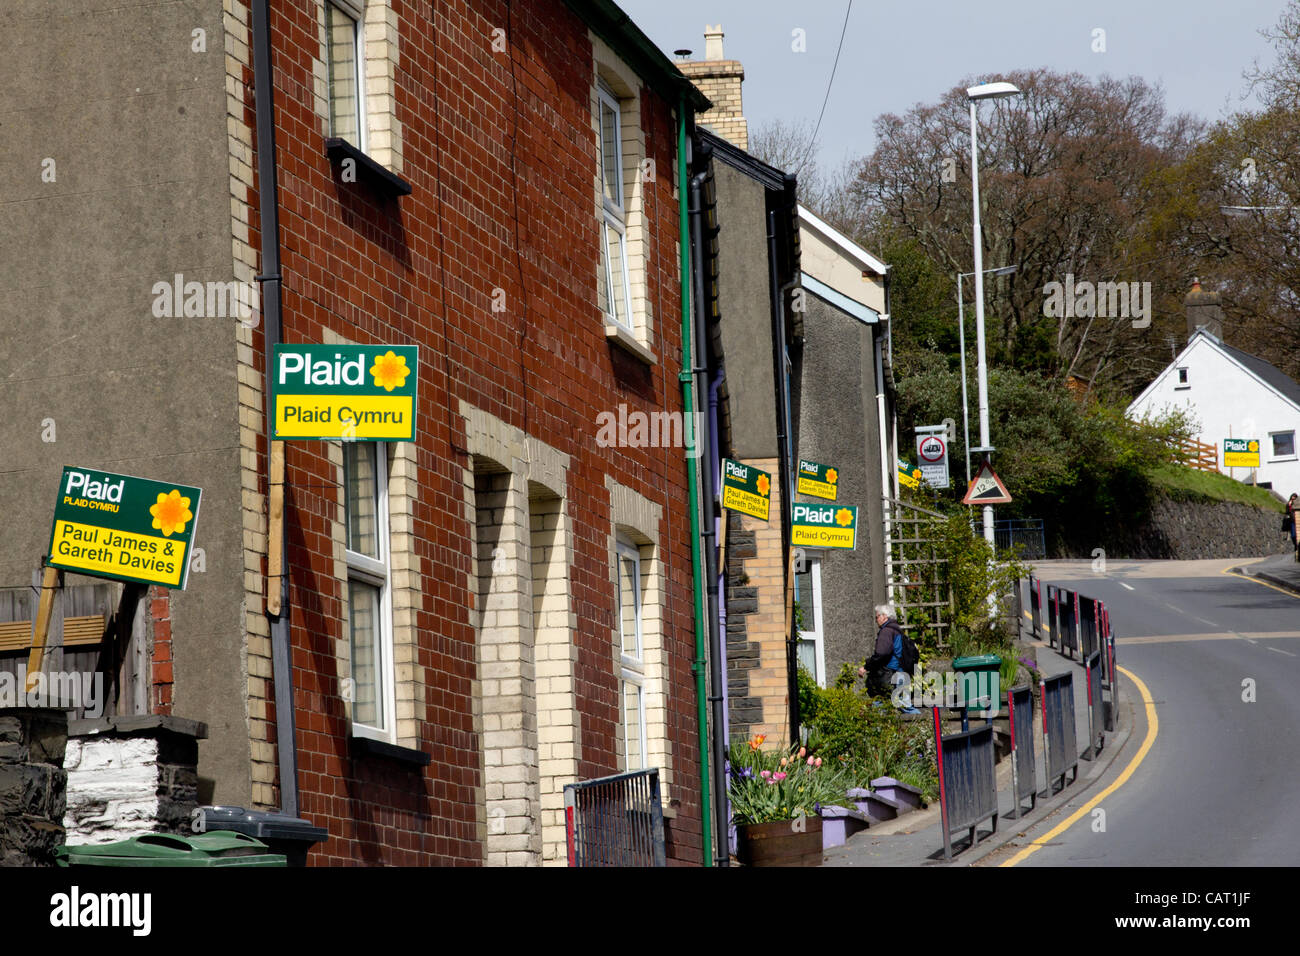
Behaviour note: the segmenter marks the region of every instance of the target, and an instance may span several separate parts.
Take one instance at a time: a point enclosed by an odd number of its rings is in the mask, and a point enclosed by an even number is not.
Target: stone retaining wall
[[[0,711],[0,866],[54,866],[56,848],[64,842],[64,830],[61,822],[64,814],[67,775],[63,767],[68,721],[66,711],[48,709],[14,708]]]
[[[1257,557],[1286,552],[1290,546],[1286,536],[1280,531],[1281,514],[1234,502],[1204,502],[1175,500],[1160,496],[1154,500],[1146,518],[1134,528],[1109,528],[1099,531],[1095,547],[1105,548],[1106,557],[1139,560],[1162,559],[1200,559]],[[1077,545],[1069,550],[1079,552],[1061,556],[1084,558],[1092,556],[1092,548],[1081,548]]]

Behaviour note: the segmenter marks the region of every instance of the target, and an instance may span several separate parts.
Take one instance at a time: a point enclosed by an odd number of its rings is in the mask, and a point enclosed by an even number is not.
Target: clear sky
[[[1214,120],[1241,106],[1247,85],[1241,74],[1256,58],[1271,63],[1271,48],[1258,31],[1275,25],[1286,0],[1090,0],[1086,4],[1053,0],[1003,0],[997,3],[854,0],[842,52],[819,138],[823,167],[837,166],[847,156],[868,153],[873,145],[872,121],[881,113],[902,113],[916,103],[929,103],[970,75],[1039,67],[1094,76],[1135,74],[1164,87],[1168,108]],[[676,48],[693,49],[693,59],[703,59],[705,25],[722,23],[726,56],[745,64],[744,110],[751,127],[774,118],[816,120],[827,86],[849,0],[618,0],[622,8],[669,57]],[[807,52],[792,52],[794,30],[804,30]],[[1093,52],[1095,29],[1105,30],[1105,52]]]

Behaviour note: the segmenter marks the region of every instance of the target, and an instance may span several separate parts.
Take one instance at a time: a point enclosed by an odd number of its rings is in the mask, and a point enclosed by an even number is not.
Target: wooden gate
[[[124,588],[121,584],[106,582],[62,587],[56,592],[42,670],[47,673],[58,672],[94,673],[103,665],[102,660],[113,660],[110,627]],[[149,713],[150,668],[144,617],[147,601],[142,599],[137,605],[117,678],[116,702],[112,701],[114,689],[109,674],[104,674],[104,693],[109,698],[104,715],[141,715]],[[33,633],[33,623],[40,594],[40,572],[35,573],[31,589],[0,589],[0,672],[17,676],[25,674]],[[84,705],[71,713],[75,719],[86,715]]]

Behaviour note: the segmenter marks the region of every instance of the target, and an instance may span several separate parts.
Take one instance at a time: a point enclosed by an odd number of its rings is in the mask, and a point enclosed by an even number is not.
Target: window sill
[[[1293,455],[1291,456],[1286,456],[1266,459],[1268,464],[1282,463],[1300,461],[1300,456]]]
[[[604,327],[607,341],[627,351],[637,358],[649,365],[657,365],[657,358],[653,352],[639,341],[636,338],[632,332],[615,323],[606,321]]]
[[[1181,385],[1176,385],[1174,390],[1190,390],[1191,387],[1190,384],[1185,384]]]
[[[404,196],[412,193],[412,187],[407,181],[389,170],[352,144],[339,137],[327,137],[325,141],[326,153],[333,164],[340,165],[347,158],[355,162],[359,180],[364,178],[376,190],[390,197]]]
[[[431,762],[431,755],[423,751],[392,744],[353,734],[350,739],[351,748],[355,756],[375,756],[418,767],[428,766]]]

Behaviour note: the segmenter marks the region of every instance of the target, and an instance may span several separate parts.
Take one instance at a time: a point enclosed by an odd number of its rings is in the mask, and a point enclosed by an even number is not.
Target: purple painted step
[[[859,810],[836,806],[822,806],[819,813],[822,818],[823,848],[828,849],[842,845],[855,833],[869,826],[869,818]]]
[[[905,807],[899,813],[906,813],[924,806],[922,793],[919,789],[890,777],[885,776],[871,780],[872,791]]]
[[[889,797],[861,788],[855,788],[848,791],[848,795],[860,812],[864,814],[873,822],[882,822],[894,819],[901,813],[906,812],[901,805]]]

